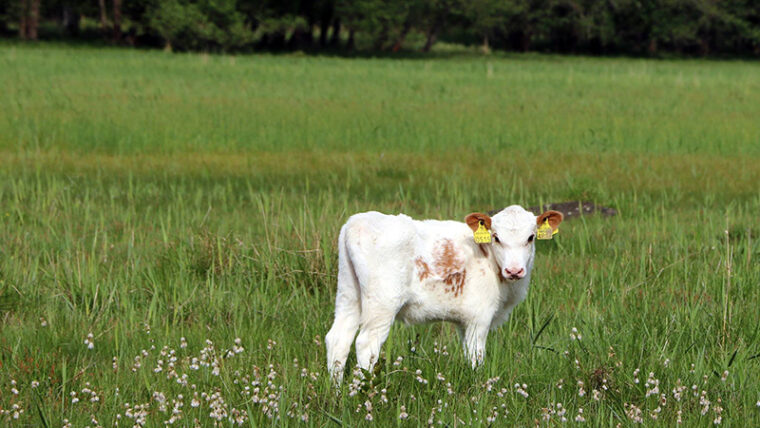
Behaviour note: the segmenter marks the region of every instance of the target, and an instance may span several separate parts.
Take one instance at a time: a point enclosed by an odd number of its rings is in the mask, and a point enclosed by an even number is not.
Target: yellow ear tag
[[[554,230],[553,231],[551,227],[548,222],[547,218],[544,223],[540,226],[539,226],[537,230],[536,239],[541,240],[548,240],[552,239],[554,234],[558,233],[558,229]]]
[[[491,243],[491,235],[485,227],[484,222],[481,220],[479,223],[478,229],[474,232],[474,238],[475,242],[479,244],[486,243]]]

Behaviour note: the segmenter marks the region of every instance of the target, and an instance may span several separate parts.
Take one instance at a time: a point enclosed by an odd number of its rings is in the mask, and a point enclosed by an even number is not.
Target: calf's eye
[[[497,235],[495,234],[494,233],[493,237],[496,243],[500,243],[500,241]]]
[[[534,238],[535,235],[530,235],[530,237],[529,237],[527,242],[529,243],[533,242]]]

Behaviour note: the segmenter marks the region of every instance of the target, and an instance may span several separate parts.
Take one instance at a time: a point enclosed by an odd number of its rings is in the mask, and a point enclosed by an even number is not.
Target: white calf
[[[562,214],[556,211],[548,211],[537,217],[519,206],[509,206],[492,217],[479,213],[468,214],[464,222],[427,220],[416,221],[405,215],[392,216],[374,212],[354,214],[341,229],[339,239],[339,269],[334,323],[325,338],[329,372],[337,382],[341,382],[346,360],[357,329],[362,327],[355,341],[359,367],[370,370],[376,361],[394,320],[399,319],[409,324],[438,320],[455,322],[466,354],[474,367],[483,362],[487,332],[506,321],[514,307],[526,298],[535,251],[534,241],[538,225],[548,224],[554,232],[562,220]],[[482,225],[490,234],[492,242],[479,244],[474,241],[474,232]]]

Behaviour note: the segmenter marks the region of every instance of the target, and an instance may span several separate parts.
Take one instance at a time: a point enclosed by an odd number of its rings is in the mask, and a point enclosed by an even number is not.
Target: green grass
[[[223,398],[227,413],[246,411],[246,426],[296,425],[305,414],[311,426],[416,424],[485,425],[496,408],[496,426],[560,424],[559,402],[572,424],[581,407],[588,426],[631,425],[637,408],[646,424],[674,425],[680,414],[685,426],[710,426],[720,413],[724,426],[760,425],[760,327],[758,323],[760,259],[760,64],[739,62],[665,61],[527,56],[462,57],[400,60],[257,55],[246,57],[180,55],[126,50],[2,44],[0,54],[0,424],[61,426],[65,418],[75,425],[133,425],[134,406],[146,404],[146,426],[158,426],[170,418],[175,401],[182,401],[180,425],[209,425],[213,393]],[[619,210],[618,217],[569,220],[554,241],[539,242],[531,292],[506,324],[489,335],[485,366],[471,371],[450,325],[394,326],[376,376],[355,389],[350,375],[337,393],[326,378],[323,338],[331,323],[335,287],[337,230],[351,213],[371,209],[423,218],[462,219],[467,213],[517,203],[526,205],[586,198]],[[646,396],[649,372],[657,379],[659,392]],[[244,350],[226,358],[238,337]],[[702,391],[711,403],[703,416]],[[83,342],[92,332],[94,349]],[[686,387],[677,401],[672,390]],[[526,384],[527,398],[514,384]],[[571,340],[573,326],[583,337]],[[398,419],[403,405],[409,419]],[[190,405],[196,393],[201,407]]]

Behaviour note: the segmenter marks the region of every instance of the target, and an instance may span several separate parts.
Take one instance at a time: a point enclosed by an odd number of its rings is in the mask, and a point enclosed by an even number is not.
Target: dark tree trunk
[[[439,15],[437,15],[434,20],[431,27],[427,29],[426,36],[426,40],[425,44],[422,49],[422,52],[429,52],[432,48],[432,46],[436,43],[438,34],[440,30],[444,23],[443,18]]]
[[[349,31],[349,34],[346,46],[347,51],[353,51],[355,48],[355,31],[352,27]]]
[[[509,35],[511,48],[517,51],[526,52],[530,49],[532,41],[532,31],[530,27],[527,28],[519,29]]]
[[[307,23],[307,28],[303,29],[302,38],[302,43],[303,47],[311,48],[314,44],[314,36],[313,31],[316,24],[316,19],[310,18]]]
[[[657,41],[655,38],[651,38],[648,45],[648,53],[651,55],[655,55],[657,52],[658,47],[657,45]]]
[[[336,47],[339,45],[340,41],[340,37],[341,23],[340,18],[336,18],[333,23],[332,28],[333,28],[329,43],[330,46]]]
[[[134,27],[132,27],[125,35],[125,42],[130,46],[135,46],[137,42],[138,37],[136,31]]]
[[[105,33],[107,28],[107,12],[105,0],[98,0],[99,12],[99,22],[100,30]]]
[[[37,40],[38,36],[39,13],[40,7],[40,0],[20,0],[19,37],[25,40]]]
[[[373,49],[376,51],[382,51],[386,45],[388,38],[388,34],[389,30],[387,24],[383,24],[379,33],[373,45]]]
[[[322,9],[320,16],[320,26],[319,45],[323,48],[327,46],[328,42],[328,32],[332,23],[334,15],[334,8],[332,2],[328,2]]]
[[[429,52],[436,41],[440,25],[440,23],[437,19],[436,21],[432,26],[426,33],[426,40],[425,44],[422,49],[422,52]]]
[[[63,6],[63,13],[62,22],[64,27],[67,34],[71,36],[75,36],[79,34],[79,27],[81,16],[75,6],[70,5],[72,4],[68,4]]]
[[[20,0],[19,31],[18,35],[20,39],[27,39],[28,15],[28,8],[29,0]]]
[[[37,40],[38,38],[39,13],[40,9],[40,0],[31,0],[29,3],[29,12],[27,22],[27,26],[26,30],[27,34],[27,38],[31,40]]]
[[[296,49],[300,50],[310,46],[313,41],[313,37],[311,33],[308,28],[306,29],[300,27],[295,29],[288,42],[287,41],[287,45],[289,49]]]
[[[408,21],[403,24],[402,30],[399,36],[393,46],[392,51],[394,52],[398,52],[401,48],[405,38],[411,29],[411,23]]]
[[[709,55],[710,51],[710,44],[706,41],[704,37],[703,37],[699,39],[699,49],[700,55],[705,56]]]
[[[260,44],[264,47],[268,49],[275,50],[281,50],[285,48],[287,43],[286,36],[284,30],[278,29],[273,32],[265,34],[261,39]]]
[[[327,46],[327,35],[330,25],[329,21],[322,19],[320,22],[320,26],[319,45],[323,48]]]
[[[8,30],[7,26],[6,17],[8,6],[5,1],[1,3],[3,4],[0,4],[0,35],[4,35],[7,31]]]
[[[113,0],[112,4],[113,8],[113,40],[117,43],[121,41],[122,36],[121,25],[122,15],[121,8],[122,0]]]

